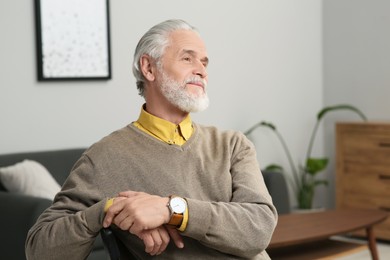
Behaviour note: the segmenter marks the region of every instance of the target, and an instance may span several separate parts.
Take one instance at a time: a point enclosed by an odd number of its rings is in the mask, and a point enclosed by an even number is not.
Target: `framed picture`
[[[37,51],[38,81],[57,80],[106,80],[111,78],[110,43],[109,18],[109,7],[108,0],[35,0]]]

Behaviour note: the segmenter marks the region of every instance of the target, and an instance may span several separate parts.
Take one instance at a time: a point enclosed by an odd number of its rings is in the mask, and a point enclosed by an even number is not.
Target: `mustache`
[[[184,82],[184,84],[193,83],[198,84],[200,83],[205,89],[207,86],[207,81],[199,77],[195,76],[193,77],[187,78]]]

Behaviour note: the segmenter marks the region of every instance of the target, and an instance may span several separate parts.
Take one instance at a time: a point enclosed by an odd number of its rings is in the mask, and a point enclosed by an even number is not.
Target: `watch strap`
[[[183,214],[179,214],[173,213],[175,214],[172,214],[169,223],[168,221],[168,225],[179,226],[180,226],[183,220]]]

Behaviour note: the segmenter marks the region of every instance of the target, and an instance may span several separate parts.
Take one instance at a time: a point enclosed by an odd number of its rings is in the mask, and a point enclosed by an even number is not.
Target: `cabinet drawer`
[[[376,196],[386,198],[390,201],[390,179],[386,175],[387,180],[385,181],[383,180],[381,175],[377,174],[356,173],[354,174],[346,174],[346,176],[351,175],[351,177],[344,178],[341,180],[342,182],[344,192],[360,194],[370,196]]]
[[[341,167],[342,173],[343,174],[364,174],[371,175],[378,176],[379,181],[384,181],[389,180],[388,184],[390,185],[390,166],[381,164],[376,164],[372,163],[368,164],[356,162],[347,162],[349,161],[342,163]],[[347,177],[351,177],[350,175]]]
[[[343,171],[339,176],[337,185],[342,188],[345,192],[351,193],[355,193],[370,196],[385,197],[390,198],[390,167],[386,167],[379,165],[366,166],[356,163],[346,163],[343,167]]]
[[[341,151],[344,161],[356,162],[365,163],[379,163],[387,165],[390,165],[390,135],[360,135],[362,134],[352,132],[345,136],[342,141],[342,149]]]

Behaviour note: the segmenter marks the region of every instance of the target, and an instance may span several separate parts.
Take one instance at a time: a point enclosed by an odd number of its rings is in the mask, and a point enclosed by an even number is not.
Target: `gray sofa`
[[[35,222],[41,213],[51,204],[51,200],[7,192],[0,181],[0,203],[1,207],[0,224],[0,249],[1,259],[8,259],[19,260],[26,259],[24,251],[24,247],[27,233],[30,228]],[[81,148],[79,149],[69,149],[49,151],[6,154],[0,155],[0,167],[9,166],[27,159],[33,160],[38,162],[45,166],[55,179],[60,185],[64,182],[75,162],[78,160],[85,149]],[[90,260],[98,260],[107,259],[108,256],[99,235],[95,243],[94,249],[88,258]]]
[[[291,212],[290,202],[289,197],[287,184],[285,179],[282,173],[278,172],[266,171],[262,171],[264,181],[271,196],[273,201],[273,203],[277,209],[279,215],[283,214],[287,214]]]
[[[0,203],[1,207],[0,226],[0,245],[1,259],[7,259],[20,260],[25,259],[24,246],[27,233],[30,228],[45,208],[50,207],[51,201],[46,199],[28,196],[7,192],[0,181]],[[0,155],[0,167],[9,166],[27,159],[33,160],[38,162],[45,166],[59,184],[62,184],[66,179],[76,161],[78,160],[85,149],[80,147],[79,149],[69,149],[48,151],[7,154]],[[263,172],[264,179],[279,214],[289,213],[290,208],[288,198],[286,182],[281,174],[276,172]],[[100,236],[98,236],[93,250],[88,259],[93,260],[107,259],[107,253],[105,250]]]

